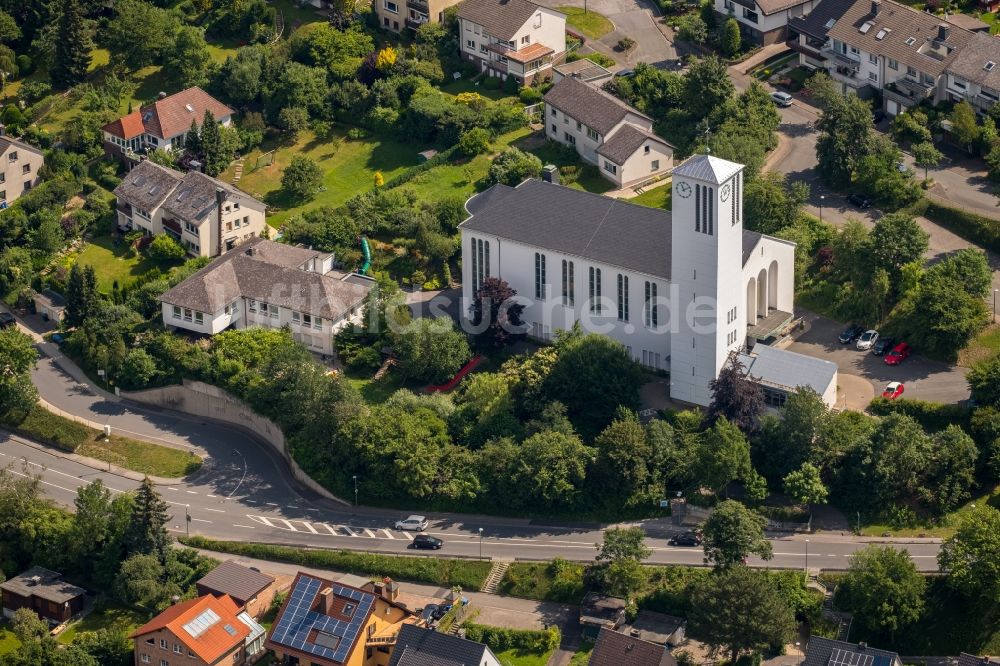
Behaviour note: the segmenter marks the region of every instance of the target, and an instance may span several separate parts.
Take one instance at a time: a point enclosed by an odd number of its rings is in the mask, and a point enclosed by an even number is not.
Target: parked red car
[[[911,352],[911,348],[906,342],[897,344],[890,352],[884,355],[884,362],[889,365],[898,365],[909,356]]]
[[[904,391],[904,384],[900,382],[890,382],[883,391],[882,397],[891,400],[898,398]]]

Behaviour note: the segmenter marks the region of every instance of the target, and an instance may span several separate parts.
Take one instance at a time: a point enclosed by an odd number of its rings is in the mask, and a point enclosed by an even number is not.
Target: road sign
[[[665,499],[661,499],[660,501],[659,499],[659,504],[660,508],[668,508],[670,504],[669,500]]]

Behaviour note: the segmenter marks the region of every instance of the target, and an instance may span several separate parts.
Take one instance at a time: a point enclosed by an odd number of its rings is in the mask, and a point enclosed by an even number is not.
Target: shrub
[[[499,90],[502,83],[500,79],[496,77],[488,76],[484,78],[482,83],[485,90]]]
[[[523,87],[519,92],[519,98],[522,103],[526,105],[536,104],[542,100],[543,96],[539,90],[529,87]]]
[[[34,65],[32,59],[27,55],[23,54],[16,57],[16,63],[18,71],[18,75],[22,78],[27,76],[33,71]]]
[[[620,51],[627,52],[636,46],[635,40],[629,37],[622,37],[617,43],[616,48]]]
[[[512,94],[516,94],[519,88],[519,84],[517,80],[513,77],[508,77],[503,83],[503,89],[508,93]]]
[[[183,259],[186,255],[185,249],[171,237],[166,234],[160,234],[155,237],[147,248],[147,253],[149,257],[157,261],[165,262]]]
[[[488,174],[488,182],[493,183],[502,183],[513,187],[519,184],[528,177],[540,177],[542,166],[541,160],[537,156],[527,153],[516,148],[509,148],[493,159]]]
[[[553,626],[546,630],[526,630],[512,629],[469,623],[465,623],[466,638],[475,642],[484,643],[495,652],[513,649],[534,653],[545,653],[555,649],[559,646],[561,635],[558,627]]]
[[[354,140],[360,140],[364,139],[367,135],[367,133],[363,128],[354,127],[349,129],[347,133],[348,138]]]
[[[461,152],[467,156],[471,157],[488,152],[490,148],[490,136],[488,131],[483,128],[473,128],[463,133],[460,137],[458,145]]]

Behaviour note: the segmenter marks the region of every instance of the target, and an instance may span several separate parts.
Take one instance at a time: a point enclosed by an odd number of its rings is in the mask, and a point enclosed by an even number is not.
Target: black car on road
[[[15,318],[9,313],[5,312],[0,312],[0,329],[3,329],[15,326],[16,322]]]
[[[839,336],[839,341],[843,344],[849,344],[855,340],[866,330],[861,326],[857,324],[850,324]]]
[[[443,545],[443,540],[426,534],[417,534],[410,545],[416,549],[440,549]]]
[[[672,537],[668,542],[669,545],[680,546],[688,546],[692,547],[701,545],[702,541],[702,537],[697,533],[689,531]]]
[[[859,194],[852,194],[847,197],[847,202],[863,210],[871,207],[871,200],[864,196]]]

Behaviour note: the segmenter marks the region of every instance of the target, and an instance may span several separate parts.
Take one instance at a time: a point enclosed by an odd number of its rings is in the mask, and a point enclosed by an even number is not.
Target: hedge
[[[561,634],[558,627],[552,626],[545,630],[526,630],[510,629],[470,623],[463,624],[468,640],[486,644],[493,652],[498,652],[513,649],[534,653],[546,653],[557,648],[561,640]]]
[[[970,242],[996,252],[1000,252],[1000,221],[963,210],[945,206],[924,198],[904,210],[909,214],[915,216],[924,216],[937,224],[950,230]]]
[[[913,418],[927,431],[935,432],[943,430],[952,424],[958,425],[968,432],[971,413],[971,409],[963,404],[944,404],[907,398],[896,400],[891,400],[877,396],[869,405],[869,411],[873,414],[879,416],[886,416],[892,413],[898,413],[907,415]]]
[[[458,152],[458,146],[455,145],[438,153],[424,162],[408,169],[402,173],[385,182],[383,186],[384,189],[391,189],[407,183],[421,173],[449,161]]]
[[[490,561],[465,560],[430,557],[397,556],[354,551],[318,549],[309,549],[261,543],[225,541],[218,541],[199,536],[179,538],[182,544],[191,547],[266,560],[285,562],[315,568],[331,569],[341,572],[377,578],[387,576],[401,581],[422,582],[448,587],[458,585],[465,589],[480,590],[492,566]]]

